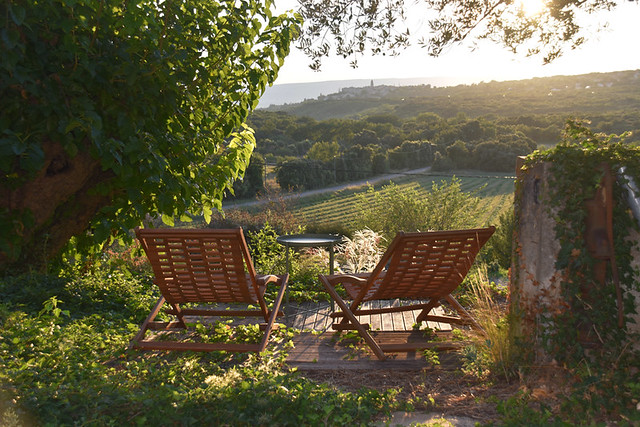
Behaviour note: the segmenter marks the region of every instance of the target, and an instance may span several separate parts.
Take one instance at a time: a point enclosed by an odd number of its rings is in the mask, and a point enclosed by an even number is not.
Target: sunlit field
[[[425,193],[430,190],[433,183],[439,184],[443,181],[448,182],[455,176],[461,180],[461,191],[474,194],[481,199],[476,225],[480,226],[494,223],[502,212],[510,208],[513,202],[514,177],[509,175],[464,174],[459,175],[441,175],[435,174],[413,175],[393,181],[402,188],[416,188]],[[348,189],[322,195],[296,199],[290,202],[290,208],[294,215],[304,223],[323,225],[334,224],[338,223],[348,225],[354,217],[357,207],[357,194],[367,192],[367,186],[354,189]],[[376,184],[375,189],[383,188],[385,184]]]

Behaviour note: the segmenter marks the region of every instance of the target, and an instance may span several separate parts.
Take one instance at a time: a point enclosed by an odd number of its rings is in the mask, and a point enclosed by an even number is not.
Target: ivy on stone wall
[[[558,362],[579,372],[578,381],[585,385],[585,397],[577,399],[591,409],[597,408],[598,402],[609,402],[604,406],[610,410],[612,405],[629,406],[634,399],[633,392],[638,386],[638,373],[633,374],[629,367],[637,367],[640,354],[633,348],[639,337],[633,335],[629,327],[636,312],[636,304],[632,292],[640,291],[639,273],[633,264],[632,254],[639,242],[629,237],[638,227],[627,200],[629,179],[640,183],[640,147],[625,143],[625,135],[606,135],[593,133],[583,122],[569,120],[566,125],[564,140],[552,149],[534,152],[526,160],[524,168],[530,168],[542,162],[551,163],[551,175],[547,184],[549,214],[555,221],[555,234],[560,246],[556,261],[563,307],[555,311],[539,313],[539,331],[545,351]],[[614,256],[607,260],[604,283],[597,279],[597,269],[602,267],[603,258],[595,255],[585,241],[587,210],[585,201],[593,198],[603,179],[604,173],[607,164],[613,175],[613,240]],[[619,298],[621,304],[622,327],[618,325]],[[614,279],[617,273],[619,297]]]

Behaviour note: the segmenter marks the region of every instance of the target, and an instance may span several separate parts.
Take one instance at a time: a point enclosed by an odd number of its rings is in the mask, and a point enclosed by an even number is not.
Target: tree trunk
[[[10,258],[8,254],[0,252],[0,268],[19,265],[44,266],[47,260],[58,254],[71,237],[87,230],[91,220],[98,210],[110,202],[112,196],[98,194],[95,190],[97,184],[106,182],[115,176],[111,170],[103,171],[99,161],[90,155],[88,147],[71,158],[59,143],[48,141],[42,144],[45,156],[44,165],[40,171],[17,188],[0,187],[0,209],[4,208],[15,214],[19,214],[22,222],[22,240],[17,256]],[[32,224],[24,220],[29,213],[32,217]]]

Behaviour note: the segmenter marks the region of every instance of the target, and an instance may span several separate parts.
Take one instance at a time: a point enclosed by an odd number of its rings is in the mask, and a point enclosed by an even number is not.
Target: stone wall
[[[539,335],[543,328],[553,328],[552,324],[544,324],[541,314],[545,313],[554,314],[567,306],[562,300],[560,293],[561,273],[554,268],[561,244],[555,238],[555,222],[549,213],[548,198],[548,183],[552,164],[542,163],[524,172],[521,169],[523,159],[519,159],[516,170],[517,179],[515,201],[515,218],[514,253],[510,285],[512,308],[517,309],[521,318],[520,333],[539,344]],[[628,330],[640,333],[640,315],[634,315],[636,323],[627,322]],[[636,311],[640,312],[640,294],[636,293]],[[630,238],[640,241],[640,235],[634,230]],[[640,253],[636,253],[634,258],[639,269],[640,267]],[[603,327],[616,327],[616,319],[612,319],[611,324]],[[537,354],[539,359],[547,358],[540,350]]]

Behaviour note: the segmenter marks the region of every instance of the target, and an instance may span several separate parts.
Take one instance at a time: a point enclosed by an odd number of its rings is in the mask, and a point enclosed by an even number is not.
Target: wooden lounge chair
[[[410,233],[398,233],[372,272],[367,274],[345,275],[320,275],[320,280],[341,310],[330,315],[335,319],[343,318],[340,322],[332,324],[335,330],[357,330],[379,359],[385,359],[385,352],[406,352],[428,347],[425,343],[379,344],[368,331],[369,325],[360,323],[355,316],[390,313],[412,310],[422,310],[416,319],[418,322],[430,320],[451,323],[469,324],[481,329],[468,312],[459,304],[451,294],[462,282],[466,276],[479,251],[495,231],[495,227],[479,229]],[[402,306],[376,309],[362,309],[361,304],[366,301],[393,299],[425,300],[428,302]],[[444,299],[461,317],[429,315],[432,309],[439,306]],[[338,283],[343,285],[352,303],[348,304],[339,295],[335,288]]]
[[[162,295],[129,346],[145,349],[207,351],[221,350],[235,352],[261,352],[265,349],[277,315],[284,315],[280,310],[289,275],[280,276],[270,275],[257,277],[242,230],[238,228],[230,230],[202,229],[137,229],[136,234],[151,264],[155,277],[154,282],[160,289]],[[204,343],[165,341],[145,339],[146,330],[162,330],[186,327],[185,315],[206,316],[256,316],[262,318],[266,324],[261,324],[264,334],[259,344],[234,343]],[[259,309],[233,310],[218,310],[210,308],[182,308],[185,303],[242,303],[258,305]],[[269,312],[264,297],[266,286],[273,282],[280,288],[273,306]],[[160,322],[154,320],[166,301],[170,307],[166,312],[176,317],[176,321]]]

